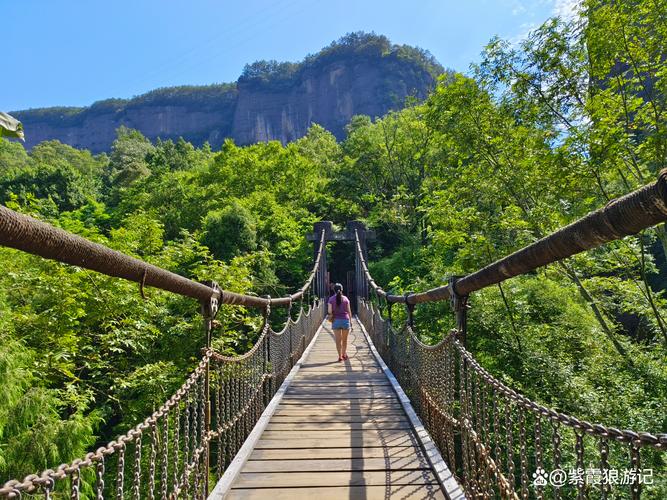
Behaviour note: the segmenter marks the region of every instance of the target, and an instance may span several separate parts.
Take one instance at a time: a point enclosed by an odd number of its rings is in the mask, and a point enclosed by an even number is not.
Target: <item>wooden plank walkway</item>
[[[445,498],[406,415],[389,381],[376,361],[356,320],[349,339],[348,355],[350,359],[339,363],[331,330],[327,321],[315,342],[236,479],[226,497],[230,499],[269,499],[273,500],[302,498],[329,499],[428,499]]]

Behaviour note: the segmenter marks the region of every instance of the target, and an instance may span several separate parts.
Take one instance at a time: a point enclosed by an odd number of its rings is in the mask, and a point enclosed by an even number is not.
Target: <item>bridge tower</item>
[[[349,242],[353,245],[356,245],[355,231],[358,236],[364,258],[367,258],[367,242],[375,240],[375,232],[367,229],[364,223],[360,221],[348,221],[345,226],[345,230],[341,231],[334,231],[333,221],[321,221],[314,224],[314,233],[307,235],[307,240],[313,242],[315,259],[317,254],[321,232],[325,231],[325,242]],[[346,293],[349,295],[354,308],[356,308],[356,297],[368,297],[368,291],[365,280],[361,279],[361,266],[356,257],[356,249],[352,245],[351,250],[355,256],[355,266],[353,275],[349,276]],[[323,256],[324,260],[324,267],[325,271],[317,282],[316,287],[316,292],[319,297],[327,297],[330,285],[330,275],[325,252]]]

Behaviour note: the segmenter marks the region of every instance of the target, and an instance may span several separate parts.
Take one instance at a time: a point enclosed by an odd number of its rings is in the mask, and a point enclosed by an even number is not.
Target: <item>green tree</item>
[[[138,131],[122,126],[117,130],[117,137],[112,146],[109,165],[109,178],[112,186],[120,188],[127,187],[140,178],[148,176],[151,172],[147,162],[147,157],[154,152],[154,146]]]
[[[257,235],[255,221],[250,211],[236,200],[232,200],[228,206],[221,210],[209,212],[206,216],[203,223],[203,242],[217,258],[227,261],[236,256],[255,250],[257,245],[256,239]]]

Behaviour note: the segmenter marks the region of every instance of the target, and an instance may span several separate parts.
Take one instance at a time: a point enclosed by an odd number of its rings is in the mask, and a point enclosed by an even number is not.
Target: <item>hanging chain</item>
[[[535,462],[537,470],[543,470],[542,443],[542,423],[541,416],[539,413],[535,415]],[[543,498],[543,485],[538,483],[539,484],[535,484],[536,493],[536,497],[540,500]]]
[[[520,408],[518,412],[519,416],[519,439],[520,461],[521,496],[524,500],[528,498],[528,468],[527,459],[526,436],[526,417],[523,409]]]
[[[133,489],[134,499],[139,500],[141,497],[140,483],[141,479],[141,466],[142,444],[142,434],[140,433],[135,436],[135,455],[134,474]]]
[[[560,430],[560,422],[555,420],[551,420],[552,434],[553,460],[553,469],[555,470],[560,469],[561,465],[561,452],[560,447],[561,443]],[[560,487],[556,485],[553,489],[554,497],[556,500],[560,499]]]
[[[609,474],[610,466],[608,461],[609,447],[606,437],[600,437],[599,440],[600,466],[602,480],[600,485],[601,499],[607,499],[611,489],[611,485],[609,481]]]
[[[148,494],[149,500],[154,500],[155,496],[154,494],[155,486],[156,458],[157,453],[156,444],[157,434],[155,422],[151,424],[150,441],[150,452],[149,475],[149,487]]]
[[[126,447],[125,442],[122,442],[119,449],[118,454],[118,460],[117,481],[116,485],[117,491],[116,498],[122,500],[124,497],[124,479],[125,457],[125,453]]]
[[[630,448],[631,470],[633,471],[631,485],[630,483],[631,496],[633,500],[639,499],[641,494],[641,487],[639,479],[641,472],[640,452],[640,448],[636,442],[631,442]]]
[[[577,474],[584,474],[584,436],[583,431],[576,429],[574,430],[576,443],[575,446],[576,458]],[[585,498],[585,480],[577,480],[577,496],[578,500],[581,500]]]
[[[102,500],[104,497],[104,491],[105,483],[104,479],[105,469],[105,460],[103,454],[102,457],[97,461],[96,466],[96,500]]]

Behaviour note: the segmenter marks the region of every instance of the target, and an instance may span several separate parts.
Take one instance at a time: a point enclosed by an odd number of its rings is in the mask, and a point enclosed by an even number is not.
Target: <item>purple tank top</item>
[[[328,303],[331,304],[334,317],[334,319],[350,319],[348,312],[349,299],[343,295],[341,298],[341,303],[339,306],[336,301],[336,295],[332,295],[334,296],[330,297]]]

